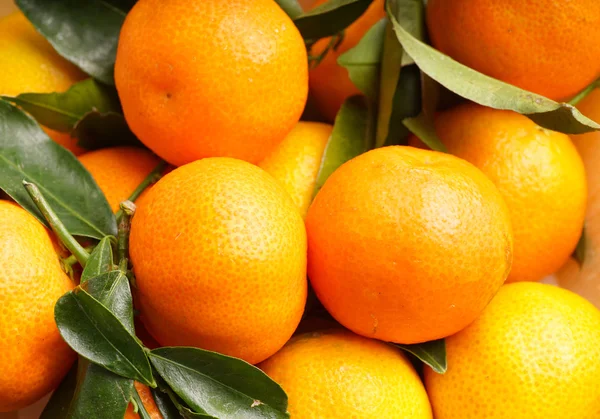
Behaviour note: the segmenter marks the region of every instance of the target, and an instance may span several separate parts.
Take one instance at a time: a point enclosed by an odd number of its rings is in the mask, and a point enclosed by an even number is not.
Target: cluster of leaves
[[[54,394],[42,418],[69,418],[122,417],[130,401],[137,405],[142,418],[148,417],[133,385],[134,380],[149,386],[164,417],[269,418],[287,417],[287,397],[281,388],[262,372],[244,361],[196,348],[145,348],[135,335],[126,240],[130,213],[126,210],[116,217],[89,173],[72,154],[53,142],[38,124],[73,135],[87,149],[139,143],[126,124],[114,85],[113,70],[119,31],[125,17],[136,0],[16,0],[21,10],[62,56],[91,76],[63,93],[42,94],[28,93],[0,99],[0,188],[58,234],[84,268],[79,287],[61,298],[55,307],[56,322],[65,341],[80,355],[77,363]],[[568,104],[558,103],[491,78],[458,63],[426,44],[423,0],[387,0],[387,16],[371,28],[357,45],[338,58],[362,94],[348,99],[338,113],[317,180],[316,193],[328,176],[344,162],[374,147],[404,143],[412,131],[434,149],[444,151],[432,125],[434,111],[466,98],[486,106],[520,112],[544,127],[568,133],[581,133],[600,128]],[[332,0],[305,14],[295,0],[276,0],[295,22],[309,47],[318,39],[339,34],[365,11],[373,0]],[[397,345],[442,374],[446,368],[444,340],[418,345]],[[90,255],[72,237],[85,237],[97,243]],[[116,261],[112,248],[118,248]]]

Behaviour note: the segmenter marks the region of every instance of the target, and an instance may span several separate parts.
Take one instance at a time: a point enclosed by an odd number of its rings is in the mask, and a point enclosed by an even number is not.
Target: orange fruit
[[[498,418],[555,419],[600,418],[600,311],[582,298],[571,292],[554,286],[536,283],[513,283],[503,287],[477,320],[462,331],[446,339],[448,370],[443,376],[425,368],[426,387],[437,419],[459,418],[463,419]]]
[[[514,239],[514,253],[512,269],[507,281],[536,281],[558,270],[573,252],[582,231],[586,202],[586,183],[584,167],[576,150],[567,135],[541,128],[525,116],[509,111],[497,110],[473,104],[465,104],[439,114],[435,121],[436,131],[450,153],[466,160],[478,167],[496,184],[509,208]],[[413,137],[410,144],[416,144]]]
[[[376,149],[361,155],[344,164],[329,177],[311,205],[306,220],[308,243],[308,274],[317,296],[332,316],[344,326],[360,335],[398,343],[417,343],[441,338],[457,332],[475,320],[503,283],[510,269],[512,257],[512,236],[508,211],[497,188],[483,173],[466,161],[447,154],[407,147],[396,146]]]
[[[285,189],[290,195],[304,218],[313,197],[317,177],[321,166],[323,155],[333,127],[330,125],[321,123],[300,121],[282,142],[266,156],[266,158],[258,165],[273,176]]]
[[[162,346],[194,346],[241,358],[251,363],[260,362],[279,350],[293,333],[301,318],[307,295],[306,266],[306,233],[302,219],[289,196],[271,176],[256,166],[232,158],[208,158],[179,167],[157,182],[140,203],[131,226],[130,253],[136,276],[138,302],[144,325]]]
[[[0,377],[0,413],[20,409],[31,404],[56,388],[75,360],[75,355],[61,337],[54,321],[54,305],[59,298],[75,286],[63,271],[48,231],[31,215],[23,209],[7,201],[0,201],[0,264],[2,271],[0,279],[0,363],[2,370]]]
[[[308,64],[304,41],[292,21],[273,0],[204,0],[200,2],[185,0],[140,0],[130,11],[121,30],[115,68],[115,80],[127,122],[139,139],[162,158],[177,166],[202,158],[220,156],[233,157],[257,163],[288,134],[297,122],[305,105],[308,88]]]
[[[146,411],[149,415],[151,419],[164,419],[158,408],[154,400],[153,396],[149,387],[138,382],[134,382],[135,391],[137,391]],[[139,414],[134,412],[133,404],[128,406],[124,419],[136,419],[141,418]]]
[[[364,338],[347,331],[332,331],[308,333],[295,337],[279,352],[260,365],[261,369],[282,386],[289,398],[288,409],[293,419],[345,419],[349,418],[374,419],[387,418],[432,419],[431,407],[421,380],[411,364],[399,350],[381,342]]]
[[[160,163],[160,159],[148,150],[134,147],[113,147],[88,152],[79,156],[79,160],[90,173],[106,197],[109,204],[114,212],[118,211],[122,202],[128,199],[138,186],[152,171]]]
[[[596,0],[582,0],[567,3],[550,0],[508,0],[501,2],[494,0],[430,0],[427,5],[427,22],[433,46],[458,61],[478,71],[522,88],[556,100],[570,98],[600,76],[600,50],[596,47],[600,41],[600,3]]]
[[[365,12],[344,31],[342,41],[336,48],[329,51],[318,65],[310,70],[309,77],[310,92],[315,105],[321,114],[328,120],[332,122],[343,103],[348,97],[362,93],[351,81],[346,69],[337,63],[339,56],[355,46],[369,29],[377,22],[385,17],[384,0],[374,0]],[[316,57],[323,53],[331,42],[331,38],[323,38],[315,43],[310,50],[310,54]],[[319,0],[313,4],[313,8],[321,5],[329,0]]]
[[[61,92],[66,90],[73,84],[85,78],[85,74],[72,64],[61,57],[46,40],[43,36],[38,33],[33,26],[21,12],[14,12],[0,20],[0,65],[3,69],[0,75],[0,94],[10,96],[16,96],[22,93],[42,93]],[[77,146],[77,141],[68,134],[44,128],[47,134],[55,141],[76,154],[83,153],[83,149]]]

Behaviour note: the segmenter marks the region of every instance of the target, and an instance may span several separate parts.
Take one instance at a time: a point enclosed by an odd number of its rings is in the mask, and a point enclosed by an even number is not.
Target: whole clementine
[[[558,100],[568,98],[574,95],[600,76],[600,50],[596,47],[600,41],[600,2],[593,0],[583,0],[567,2],[559,2],[552,0],[506,0],[499,2],[495,0],[430,0],[427,5],[427,22],[432,44],[442,52],[462,63],[483,73],[530,91]]]
[[[220,156],[233,157],[256,163],[284,138],[297,122],[305,105],[308,88],[308,66],[306,49],[302,37],[292,21],[273,0],[205,0],[197,2],[186,0],[139,0],[129,13],[121,30],[115,66],[115,81],[128,125],[143,143],[168,162],[178,166],[201,158]]]
[[[311,97],[316,107],[325,118],[330,121],[334,120],[344,101],[349,97],[361,93],[350,79],[347,69],[337,63],[339,56],[356,45],[367,31],[378,21],[385,17],[384,0],[374,0],[365,12],[344,31],[341,41],[337,47],[329,50],[319,64],[310,70],[309,81]],[[310,50],[312,56],[318,56],[324,52],[332,42],[331,38],[323,38],[315,43]],[[329,0],[318,0],[312,7],[319,6]]]
[[[575,148],[567,135],[541,128],[528,118],[515,112],[492,109],[473,104],[465,104],[438,114],[435,120],[436,132],[450,153],[471,162],[485,173],[499,189],[509,209],[514,239],[514,254],[512,268],[507,281],[536,281],[555,272],[564,264],[575,248],[582,231],[585,213],[587,189],[584,166]],[[416,144],[414,136],[409,142]]]
[[[336,320],[349,329],[363,336],[400,343],[417,343],[441,338],[457,332],[475,320],[506,279],[512,262],[512,236],[508,211],[497,188],[481,171],[466,161],[447,154],[407,147],[396,146],[376,149],[361,155],[344,164],[329,177],[311,205],[306,220],[308,240],[308,272],[311,283],[319,299]]]
[[[437,374],[427,367],[425,371],[426,387],[437,419],[519,418],[536,419],[568,419],[599,418],[600,409],[600,311],[584,299],[569,291],[550,285],[535,283],[515,283],[504,285],[479,318],[465,329],[446,339],[448,370],[444,375]]]
[[[306,233],[302,219],[290,197],[274,179],[260,168],[239,160],[228,158],[207,158],[179,167],[157,182],[144,196],[133,219],[130,238],[130,252],[136,278],[139,307],[144,324],[156,340],[163,346],[195,346],[238,357],[252,363],[260,362],[280,349],[294,332],[302,316],[307,294],[306,267]]]

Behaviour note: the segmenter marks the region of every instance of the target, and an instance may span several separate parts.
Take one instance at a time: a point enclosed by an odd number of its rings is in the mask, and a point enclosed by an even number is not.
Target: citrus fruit
[[[114,212],[119,211],[120,203],[128,199],[141,182],[145,179],[160,162],[159,158],[146,149],[124,146],[107,148],[91,151],[79,156],[79,160],[90,173],[104,194],[110,206]]]
[[[0,362],[2,369],[0,376],[0,412],[16,410],[29,405],[56,388],[75,360],[75,355],[62,339],[54,321],[54,305],[63,294],[75,287],[63,271],[48,231],[31,215],[23,209],[7,201],[0,201],[0,264],[2,271],[0,283]]]
[[[261,364],[260,368],[283,387],[289,398],[288,409],[293,419],[343,419],[352,418],[371,419],[389,418],[432,419],[431,407],[421,380],[411,364],[400,351],[384,343],[358,336],[348,331],[339,330],[309,333],[295,337],[279,352]]]
[[[401,146],[393,146],[374,150],[361,155],[344,164],[329,177],[311,205],[306,220],[308,243],[308,272],[311,283],[319,299],[336,320],[349,329],[361,335],[398,343],[417,343],[441,338],[457,332],[473,321],[488,303],[503,283],[510,269],[512,257],[512,236],[508,211],[498,190],[484,174],[468,162],[447,154]]]
[[[494,0],[430,0],[427,5],[427,22],[431,41],[434,47],[458,61],[483,73],[530,91],[558,100],[567,98],[574,95],[600,76],[600,51],[596,46],[600,40],[600,2],[593,0],[582,0],[568,3],[549,0],[535,0],[524,2],[520,0],[507,0],[500,3]]]
[[[441,376],[426,368],[425,374],[426,384],[436,419],[459,418],[463,419],[498,418],[567,419],[598,418],[600,412],[600,311],[584,299],[571,292],[554,286],[536,283],[515,283],[504,285],[479,318],[467,328],[446,340],[448,371]]]
[[[134,382],[135,392],[136,390],[147,412],[151,419],[164,419],[158,408],[154,400],[153,396],[149,387],[138,382]],[[133,405],[130,404],[128,407],[124,417],[124,419],[136,419],[140,418],[140,415],[134,411]]]
[[[331,125],[321,123],[300,121],[282,142],[273,150],[267,156],[259,165],[281,183],[281,184],[290,195],[303,216],[305,216],[312,198],[324,151],[332,131]]]
[[[507,281],[537,281],[559,269],[575,249],[582,230],[585,213],[587,191],[584,166],[575,148],[567,135],[541,128],[525,116],[513,112],[493,109],[473,104],[465,104],[439,114],[435,121],[436,132],[450,153],[466,160],[478,167],[496,184],[509,208],[514,239],[514,253],[512,269]]]
[[[0,75],[0,94],[14,96],[24,93],[42,93],[61,92],[67,90],[72,84],[85,78],[85,74],[72,64],[68,62],[58,55],[44,37],[38,33],[32,25],[21,12],[14,12],[0,20],[0,65],[3,69]],[[77,146],[77,141],[68,134],[44,128],[47,134],[58,143],[62,145],[76,154],[79,154],[85,150]]]
[[[148,191],[139,205],[131,226],[130,251],[136,277],[138,302],[144,324],[156,340],[163,346],[194,346],[238,357],[252,363],[260,362],[280,349],[293,333],[301,318],[307,295],[306,266],[306,232],[300,215],[289,196],[275,180],[260,168],[239,160],[228,158],[207,158],[177,168],[159,181]]]
[[[257,163],[288,134],[297,122],[305,105],[308,88],[308,67],[306,50],[303,39],[292,21],[273,0],[205,0],[198,2],[183,0],[140,0],[128,14],[120,34],[115,69],[115,80],[127,122],[139,139],[162,158],[177,166],[202,158],[220,156],[233,157]]]
[[[310,54],[315,57],[327,52],[321,62],[310,70],[309,81],[311,96],[316,107],[327,120],[333,121],[344,101],[349,97],[361,93],[350,79],[347,69],[339,65],[337,61],[339,56],[355,46],[363,36],[376,22],[385,17],[384,0],[374,0],[362,16],[345,29],[341,41],[337,47],[326,52],[328,47],[333,42],[331,38],[324,38],[316,42],[310,50]],[[329,0],[320,0],[313,4],[313,8],[319,6]]]

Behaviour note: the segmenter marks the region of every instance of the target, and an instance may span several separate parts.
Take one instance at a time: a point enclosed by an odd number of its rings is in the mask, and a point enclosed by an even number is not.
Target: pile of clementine
[[[386,14],[384,1],[374,0],[340,35],[308,41],[276,0],[138,0],[127,15],[119,34],[114,73],[115,84],[126,123],[140,142],[138,146],[114,146],[86,151],[66,134],[45,127],[48,136],[74,153],[116,214],[125,200],[136,200],[127,245],[136,318],[153,347],[195,347],[234,357],[258,367],[285,390],[291,419],[494,419],[600,419],[600,309],[600,268],[594,265],[600,251],[599,194],[600,133],[571,136],[542,127],[523,114],[464,101],[432,115],[432,128],[447,152],[433,151],[419,135],[410,135],[403,144],[377,147],[341,162],[327,178],[323,174],[339,132],[336,118],[346,99],[362,93],[337,58],[357,45]],[[496,79],[556,100],[569,100],[600,77],[600,4],[597,0],[557,1],[428,0],[426,20],[432,46],[457,61]],[[69,255],[55,234],[7,196],[0,205],[0,413],[20,410],[55,390],[77,357],[60,335],[53,315],[56,300],[79,284],[68,275]],[[86,75],[60,56],[19,12],[0,20],[0,61],[12,70],[0,74],[0,95],[64,91]],[[146,413],[130,403],[125,418],[169,418],[148,386],[134,384]],[[579,106],[586,115],[600,122],[600,89],[591,92]],[[586,225],[585,263],[572,258]],[[301,2],[308,11],[328,6],[324,0]],[[212,417],[208,413],[179,411],[180,417]],[[216,395],[208,388],[197,388],[207,400]],[[171,394],[173,402],[190,403],[187,399]],[[438,369],[434,358],[448,365]]]

